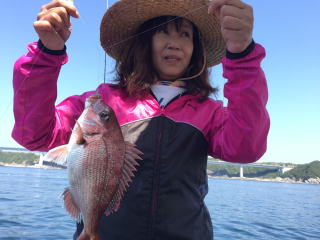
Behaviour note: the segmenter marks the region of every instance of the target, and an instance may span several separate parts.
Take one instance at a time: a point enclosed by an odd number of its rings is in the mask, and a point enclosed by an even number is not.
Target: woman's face
[[[157,73],[160,80],[174,80],[182,76],[186,70],[189,65],[192,56],[193,50],[193,27],[190,21],[183,19],[182,22],[181,27],[178,31],[175,24],[173,21],[167,25],[166,29],[159,30],[153,35],[152,40],[152,55],[153,65]]]

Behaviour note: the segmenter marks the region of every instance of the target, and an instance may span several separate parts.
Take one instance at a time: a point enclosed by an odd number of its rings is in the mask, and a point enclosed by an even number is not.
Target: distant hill
[[[239,177],[240,173],[240,167],[236,165],[232,166],[228,165],[219,165],[213,164],[215,165],[208,164],[208,165],[207,169],[211,171],[210,175],[213,176],[235,177]],[[270,176],[270,178],[277,177],[282,173],[279,173],[277,169],[262,168],[250,167],[243,165],[243,173],[245,177],[250,178],[262,178],[268,176]]]
[[[287,178],[291,178],[296,180],[300,180],[300,179],[304,181],[311,178],[320,178],[320,161],[317,160],[310,163],[296,166],[295,168],[281,175],[283,176],[280,177]]]
[[[33,153],[26,153],[10,152],[0,151],[0,164],[13,164],[32,165],[37,164],[39,160],[39,156]]]
[[[289,178],[295,180],[301,180],[303,181],[314,178],[320,178],[320,161],[314,161],[307,164],[294,164],[276,163],[272,163],[272,165],[287,166],[295,167],[293,169],[283,174],[275,169],[262,168],[246,167],[246,165],[243,165],[243,172],[245,177],[250,178],[265,178],[270,179],[279,177],[284,178]],[[221,165],[212,165],[208,164],[208,168],[210,171],[210,175],[213,176],[238,177],[240,176],[240,172],[239,166]]]
[[[283,178],[287,178],[292,179],[298,181],[306,181],[309,179],[315,179],[320,178],[320,161],[317,160],[307,164],[299,164],[277,163],[260,163],[263,164],[269,164],[283,166],[290,166],[295,168],[283,174],[275,169],[262,168],[248,167],[244,164],[243,171],[245,178],[260,178],[273,179],[278,177]],[[39,160],[39,156],[33,153],[26,153],[10,152],[0,151],[0,165],[12,164],[29,165],[33,165],[37,164]],[[239,166],[235,165],[213,165],[208,164],[209,175],[214,176],[235,177],[239,177],[240,172]]]

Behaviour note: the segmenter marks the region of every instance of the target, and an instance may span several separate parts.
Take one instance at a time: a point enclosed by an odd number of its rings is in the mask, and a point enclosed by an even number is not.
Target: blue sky
[[[271,127],[268,139],[268,152],[258,161],[279,162],[306,163],[316,160],[320,160],[320,76],[319,72],[320,66],[320,33],[319,22],[320,0],[301,1],[283,0],[279,1],[275,0],[262,1],[252,0],[244,0],[253,6],[255,18],[254,39],[266,48],[267,55],[262,64],[264,70],[267,77],[269,89],[269,101],[267,106],[271,119]],[[62,68],[58,83],[58,102],[71,95],[80,94],[89,90],[93,90],[103,81],[104,61],[104,54],[99,41],[99,26],[101,18],[107,6],[107,1],[74,1],[78,8],[81,18],[73,20],[73,34],[67,43],[69,62]],[[40,9],[48,1],[40,0],[25,1],[17,0],[3,1],[1,6],[2,10],[0,17],[2,32],[0,40],[0,146],[20,147],[11,137],[11,131],[14,121],[12,110],[13,101],[12,78],[12,71],[15,60],[26,52],[26,45],[38,39],[32,25]],[[226,102],[222,94],[223,84],[227,81],[222,78],[221,65],[212,69],[211,80],[214,86],[219,87],[220,91],[218,98]],[[110,73],[113,69],[114,62],[108,57],[107,69]],[[112,80],[112,72],[106,78]],[[116,1],[109,1],[110,6]]]

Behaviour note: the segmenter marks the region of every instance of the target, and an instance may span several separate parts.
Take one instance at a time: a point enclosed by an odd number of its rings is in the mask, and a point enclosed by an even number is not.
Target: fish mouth
[[[93,136],[99,134],[99,132],[97,128],[98,124],[95,122],[88,120],[82,120],[81,123],[82,127],[83,135],[88,136]]]
[[[87,137],[91,137],[99,134],[99,132],[84,132],[83,135]]]
[[[82,122],[81,120],[81,123],[93,126],[96,126],[97,124],[95,122],[87,120],[83,120]]]

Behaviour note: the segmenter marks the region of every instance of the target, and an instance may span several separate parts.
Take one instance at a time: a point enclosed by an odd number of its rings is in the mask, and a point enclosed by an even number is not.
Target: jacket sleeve
[[[261,45],[255,44],[254,50],[246,56],[238,59],[231,59],[225,58],[222,60],[223,70],[223,76],[228,80],[224,87],[224,95],[228,100],[227,107],[223,107],[221,103],[216,109],[211,119],[209,137],[209,155],[219,159],[231,162],[246,163],[257,161],[265,153],[267,146],[267,139],[270,123],[269,116],[266,109],[268,94],[266,79],[263,71],[260,66],[262,60],[265,56],[265,50]]]
[[[76,120],[83,110],[84,106],[85,94],[80,96],[73,96],[65,100],[55,107],[55,103],[57,95],[57,81],[61,66],[67,62],[67,55],[65,54],[56,56],[43,52],[38,48],[37,43],[33,43],[28,46],[28,53],[16,61],[14,68],[13,78],[14,96],[14,111],[15,123],[12,133],[12,137],[21,145],[30,150],[47,151],[54,147],[67,143]]]

